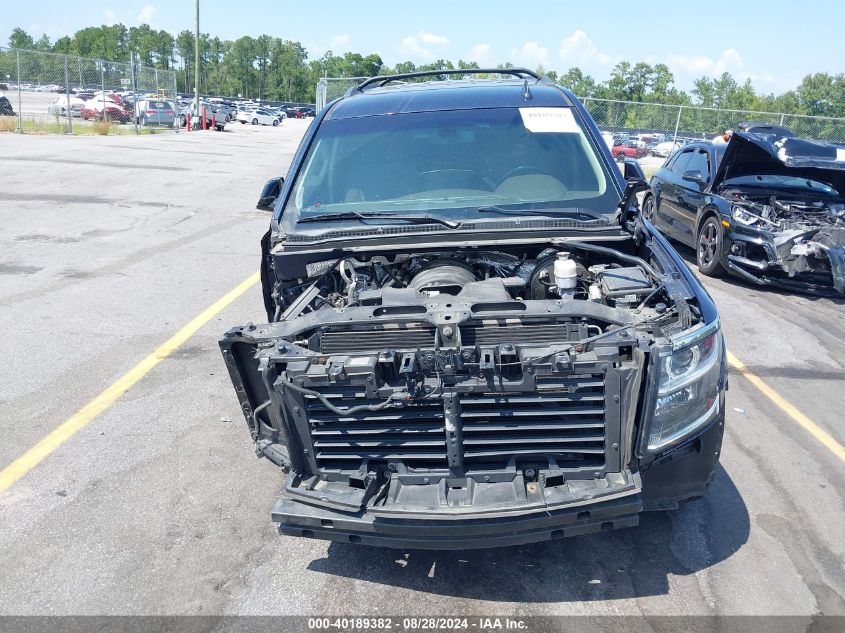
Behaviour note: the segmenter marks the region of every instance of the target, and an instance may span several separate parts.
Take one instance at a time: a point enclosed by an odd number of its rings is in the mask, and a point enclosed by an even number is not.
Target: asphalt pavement
[[[643,514],[640,527],[525,547],[449,553],[385,550],[278,536],[269,514],[283,478],[280,469],[255,455],[217,346],[217,337],[231,325],[264,320],[258,285],[240,296],[0,496],[0,614],[467,614],[536,615],[845,614],[844,463],[834,452],[741,374],[731,374],[721,466],[708,496],[677,511]],[[4,369],[0,389],[0,470],[26,452],[215,301],[255,272],[268,215],[252,208],[265,179],[285,173],[307,121],[289,121],[277,129],[229,124],[228,131],[121,137],[0,136],[0,320]],[[843,303],[755,289],[734,280],[704,280],[719,307],[730,351],[751,371],[839,443],[845,443],[845,314]]]

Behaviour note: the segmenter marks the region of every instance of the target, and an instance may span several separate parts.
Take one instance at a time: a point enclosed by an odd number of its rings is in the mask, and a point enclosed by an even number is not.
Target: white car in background
[[[74,117],[81,117],[83,108],[85,107],[85,102],[83,99],[73,96],[68,99],[68,97],[64,95],[59,97],[52,103],[48,107],[48,113],[54,116],[66,116],[67,109],[69,100],[71,116]]]
[[[656,144],[651,150],[652,154],[659,157],[667,157],[685,144],[679,141],[665,141]]]
[[[280,121],[278,122],[283,122],[287,117],[286,113],[280,108],[274,107],[263,108],[268,111],[276,117]]]
[[[276,115],[262,108],[259,108],[253,111],[239,111],[237,115],[237,120],[243,124],[250,123],[253,125],[267,125],[278,126],[280,122]]]

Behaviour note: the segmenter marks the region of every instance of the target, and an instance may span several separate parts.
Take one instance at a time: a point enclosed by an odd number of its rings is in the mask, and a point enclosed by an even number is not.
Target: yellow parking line
[[[202,327],[260,280],[259,272],[255,272],[195,317],[140,362],[28,450],[3,469],[0,473],[0,495],[24,476],[78,431],[83,428],[152,370],[159,363],[190,338]]]
[[[845,462],[845,447],[779,394],[759,377],[751,371],[738,359],[732,353],[728,352],[728,361],[735,370],[742,375],[792,419],[803,428],[841,460]]]

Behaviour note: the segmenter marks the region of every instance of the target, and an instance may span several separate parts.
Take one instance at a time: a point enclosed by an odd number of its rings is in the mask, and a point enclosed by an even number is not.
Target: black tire
[[[185,115],[180,115],[179,119],[179,123],[180,127],[186,127],[187,123],[187,120]]]
[[[258,125],[258,119],[256,118],[254,118],[251,123],[253,124],[251,125]]]
[[[216,130],[220,132],[224,131],[224,125],[217,124],[219,125],[216,126]]]
[[[656,209],[654,195],[649,193],[644,196],[641,211],[642,217],[654,225],[655,222],[655,213]]]
[[[246,123],[246,121],[242,120],[239,122],[243,125],[247,124]]]
[[[710,216],[699,227],[696,243],[696,256],[698,268],[702,274],[711,277],[719,277],[725,272],[720,260],[723,243],[722,227],[717,216]]]
[[[274,119],[272,124],[274,127],[278,126],[279,122],[277,119]]]

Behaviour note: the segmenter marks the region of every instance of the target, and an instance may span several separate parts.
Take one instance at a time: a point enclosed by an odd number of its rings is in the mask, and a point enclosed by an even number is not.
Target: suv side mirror
[[[695,183],[701,186],[706,185],[707,183],[702,176],[702,173],[698,170],[688,170],[683,173],[682,178],[683,180]]]
[[[271,179],[266,182],[263,188],[257,204],[255,209],[273,212],[275,203],[281,191],[284,180],[283,176]]]
[[[645,175],[639,163],[635,160],[630,158],[625,158],[623,165],[623,175],[626,181],[633,180],[646,180]]]

